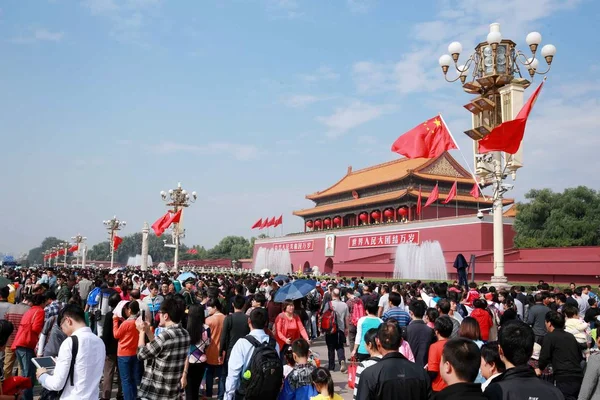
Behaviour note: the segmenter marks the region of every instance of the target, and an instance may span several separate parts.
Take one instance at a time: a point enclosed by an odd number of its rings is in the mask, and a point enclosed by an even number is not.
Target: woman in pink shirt
[[[283,312],[278,315],[275,321],[275,338],[279,345],[281,353],[284,356],[288,347],[297,339],[301,338],[301,337],[310,342],[306,331],[299,316],[294,313],[294,303],[290,300],[283,301]]]

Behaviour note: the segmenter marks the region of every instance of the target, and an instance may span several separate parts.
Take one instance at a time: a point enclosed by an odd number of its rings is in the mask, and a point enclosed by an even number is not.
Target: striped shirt
[[[377,363],[381,359],[381,355],[379,355],[370,358],[359,363],[357,367],[355,379],[355,383],[353,395],[353,399],[355,400],[358,392],[358,388],[360,376],[363,371],[368,367]]]
[[[392,307],[382,315],[382,319],[385,323],[388,319],[395,319],[398,323],[399,327],[406,327],[410,323],[411,319],[409,314],[400,307]]]

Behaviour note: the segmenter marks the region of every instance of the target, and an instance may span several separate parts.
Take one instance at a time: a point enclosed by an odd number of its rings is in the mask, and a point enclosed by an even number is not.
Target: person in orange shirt
[[[137,388],[141,382],[141,368],[140,363],[137,357],[137,350],[139,334],[136,325],[136,320],[140,311],[138,302],[133,301],[123,305],[122,317],[126,320],[119,325],[119,315],[113,315],[113,331],[114,337],[118,340],[117,357],[118,368],[122,386],[124,400],[136,400],[137,396]]]
[[[213,391],[213,385],[214,377],[219,377],[218,392],[218,399],[223,399],[225,388],[225,379],[223,379],[223,359],[219,353],[219,348],[225,316],[222,312],[222,303],[216,298],[209,298],[206,306],[209,316],[206,320],[206,324],[209,328],[211,333],[211,342],[206,349],[207,364],[206,377],[206,397],[212,397]]]
[[[283,303],[283,312],[278,315],[275,321],[275,338],[281,350],[282,360],[288,348],[296,339],[303,338],[310,343],[307,333],[299,316],[293,312],[295,309],[293,301],[289,300],[285,300]]]
[[[438,392],[444,389],[447,385],[444,381],[440,373],[440,365],[442,357],[442,353],[445,345],[452,333],[453,327],[453,323],[449,316],[442,316],[436,319],[434,329],[438,341],[434,343],[430,346],[429,352],[427,370],[431,379],[432,385],[432,389],[434,392]]]

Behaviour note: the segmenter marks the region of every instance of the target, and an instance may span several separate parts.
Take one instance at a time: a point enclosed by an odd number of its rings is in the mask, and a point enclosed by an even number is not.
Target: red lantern
[[[359,219],[363,222],[366,222],[368,218],[367,214],[366,213],[362,213],[359,215]]]
[[[387,218],[389,218],[393,217],[394,214],[392,210],[388,209],[387,208],[384,212],[384,216]]]
[[[339,226],[341,222],[341,218],[339,217],[334,217],[334,220],[333,218],[334,225]]]
[[[325,226],[328,227],[331,225],[331,220],[330,218],[326,218],[325,220],[324,218],[324,222],[323,220]]]
[[[313,222],[310,220],[306,222],[306,227],[310,229],[311,228],[313,227]]]
[[[398,213],[402,218],[403,216],[403,218],[407,216],[408,212],[406,208],[407,207],[402,207],[398,209]]]
[[[322,224],[321,220],[317,220],[314,222],[314,226],[317,228],[320,228]]]
[[[371,213],[371,217],[376,220],[379,220],[380,216],[380,212],[378,211],[374,211]]]

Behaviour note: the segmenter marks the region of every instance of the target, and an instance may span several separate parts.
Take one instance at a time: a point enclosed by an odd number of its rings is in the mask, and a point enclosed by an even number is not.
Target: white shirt
[[[242,338],[237,341],[232,350],[228,365],[228,374],[226,380],[224,398],[226,400],[231,400],[235,399],[235,391],[240,387],[240,379],[243,373],[247,370],[251,360],[251,357],[254,351],[254,346],[247,340]],[[262,330],[254,329],[250,331],[250,335],[254,336],[259,342],[264,343],[269,341],[269,336]],[[279,347],[276,342],[276,350],[279,354]]]
[[[378,307],[382,307],[383,309],[383,313],[384,313],[390,308],[389,303],[389,294],[387,293],[383,295],[382,295],[380,299],[379,300]]]
[[[482,382],[481,387],[483,393],[487,387],[491,382],[493,379],[500,375],[501,375],[501,373],[497,373],[489,377],[483,384]]]
[[[73,381],[75,386],[71,386],[68,376],[71,362],[72,348],[72,340],[67,337],[60,347],[53,375],[45,374],[41,375],[39,380],[43,387],[52,391],[59,391],[65,388],[60,400],[97,400],[99,397],[99,384],[103,374],[105,355],[105,346],[103,342],[100,338],[93,334],[89,327],[85,327],[77,330],[72,334],[78,338],[78,350],[74,370]]]

